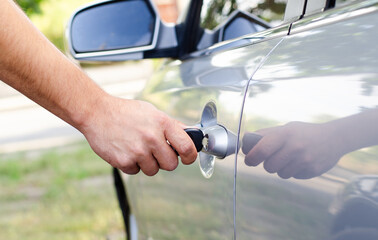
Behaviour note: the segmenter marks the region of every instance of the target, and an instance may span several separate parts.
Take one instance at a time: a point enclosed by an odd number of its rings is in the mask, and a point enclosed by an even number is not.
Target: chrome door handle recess
[[[236,147],[237,141],[237,136],[230,131],[229,132],[226,128],[219,124],[200,128],[204,135],[203,142],[202,140],[203,147],[199,154],[199,164],[201,172],[205,178],[210,178],[214,171],[215,162],[215,158],[219,159],[223,159],[228,156],[235,153],[237,151]]]
[[[237,136],[226,128],[218,123],[217,118],[217,110],[216,106],[214,102],[208,102],[205,106],[202,113],[200,125],[199,123],[197,131],[201,131],[203,137],[201,143],[196,143],[201,146],[199,153],[199,165],[201,172],[205,178],[210,178],[214,171],[215,162],[215,158],[223,159],[230,155],[235,154],[240,149],[237,149]]]
[[[203,147],[202,151],[208,154],[213,155],[220,159],[223,159],[228,156],[235,153],[237,139],[236,135],[229,131],[224,127],[218,124],[217,125],[206,127],[201,129],[204,134],[204,138],[202,143]]]
[[[198,152],[202,151],[203,152],[215,156],[220,159],[222,159],[234,153],[235,153],[236,143],[237,139],[236,135],[229,131],[221,125],[217,124],[212,126],[200,128],[189,128],[185,130],[192,140]]]

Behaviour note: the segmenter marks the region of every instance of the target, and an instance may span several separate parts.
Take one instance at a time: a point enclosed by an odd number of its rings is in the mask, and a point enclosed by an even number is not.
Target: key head
[[[197,152],[200,152],[202,150],[203,146],[202,142],[204,137],[204,135],[202,131],[200,129],[196,128],[189,128],[185,129],[185,131],[189,136],[192,140],[196,148]]]

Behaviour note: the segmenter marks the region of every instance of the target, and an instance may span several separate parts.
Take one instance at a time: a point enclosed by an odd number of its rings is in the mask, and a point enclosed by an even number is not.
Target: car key
[[[202,141],[203,143],[204,135],[201,129],[197,128],[186,128],[188,129],[184,129],[184,130],[189,136],[192,140],[196,148],[197,152],[200,152],[202,150],[203,146]]]
[[[189,136],[192,140],[196,148],[197,152],[199,152],[202,150],[203,146],[202,142],[204,138],[204,134],[203,133],[200,129],[196,128],[186,128],[188,129],[184,129],[184,130]],[[178,152],[171,145],[171,147],[177,155],[178,156],[179,156]]]

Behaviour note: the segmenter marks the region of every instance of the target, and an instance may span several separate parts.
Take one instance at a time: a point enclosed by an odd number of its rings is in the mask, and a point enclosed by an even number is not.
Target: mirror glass
[[[73,19],[71,25],[71,36],[72,46],[76,53],[90,52],[122,49],[147,46],[152,44],[156,20],[156,15],[150,6],[144,0],[130,0],[126,1],[120,1],[108,2],[85,9],[77,13]]]

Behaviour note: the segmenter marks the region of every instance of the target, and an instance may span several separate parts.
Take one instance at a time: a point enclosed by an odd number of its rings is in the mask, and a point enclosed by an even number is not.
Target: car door
[[[201,170],[198,162],[190,166],[180,166],[173,172],[161,172],[153,178],[140,175],[130,177],[129,182],[138,181],[138,188],[129,195],[139,195],[134,204],[138,207],[140,220],[138,224],[141,236],[151,236],[157,239],[191,239],[194,235],[196,239],[232,239],[234,233],[233,224],[234,169],[235,165],[234,154],[222,160],[216,160],[212,176],[208,179],[201,175]],[[244,55],[246,48],[233,50],[207,57],[181,62],[173,62],[149,82],[154,88],[145,90],[141,99],[151,102],[164,112],[188,125],[198,124],[201,120],[205,106],[216,106],[216,122],[225,127],[230,131],[237,134],[245,86],[248,81],[248,77],[262,59],[279,40],[275,39],[258,47],[251,46],[249,50],[254,54]],[[146,222],[146,228],[140,225]]]
[[[373,145],[378,144],[369,134],[359,137],[357,133],[369,128],[376,133],[375,126],[378,120],[373,113],[377,111],[378,101],[378,50],[377,46],[378,26],[378,1],[357,1],[357,2],[320,13],[312,12],[292,25],[290,33],[267,58],[262,67],[252,76],[246,98],[242,122],[241,134],[244,154],[240,153],[237,162],[236,205],[236,227],[237,239],[302,239],[377,239],[378,214],[377,205],[378,147]],[[361,145],[362,149],[348,149],[347,144]],[[255,159],[253,154],[252,149],[258,149],[260,155]],[[251,133],[263,135],[262,139]],[[371,141],[364,145],[365,140]]]
[[[190,126],[195,125],[202,127],[214,121],[225,128],[236,136],[239,129],[240,119],[244,96],[249,78],[272,48],[278,44],[281,38],[287,34],[290,24],[283,25],[266,31],[256,38],[249,35],[237,39],[211,46],[211,48],[199,49],[185,60],[169,61],[159,69],[148,83],[139,98],[152,103],[164,112]],[[152,178],[141,175],[127,177],[127,184],[131,206],[138,228],[138,239],[234,239],[234,196],[235,155],[233,154],[223,159],[215,159],[214,166],[210,164],[210,172],[201,167],[201,155],[193,165],[187,166],[180,165],[174,172],[161,171]],[[253,44],[263,38],[267,40],[258,44]]]

